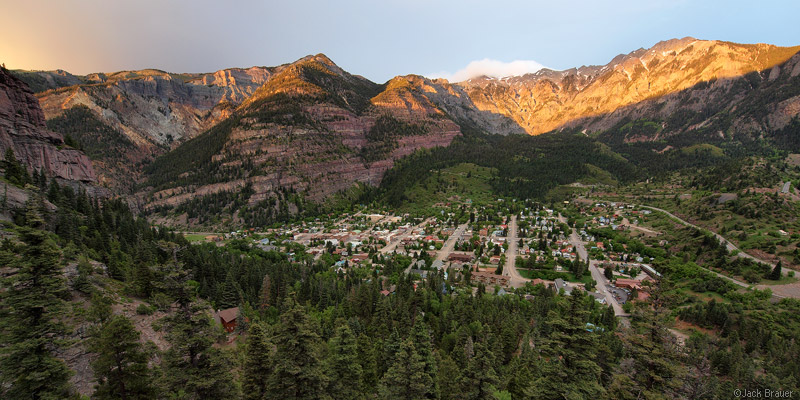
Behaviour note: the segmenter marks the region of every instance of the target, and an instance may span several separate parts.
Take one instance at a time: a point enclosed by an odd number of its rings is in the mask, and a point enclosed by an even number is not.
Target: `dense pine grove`
[[[400,274],[393,294],[381,295],[381,276],[353,271],[343,275],[332,272],[327,257],[315,262],[303,255],[290,262],[283,253],[261,251],[240,240],[224,246],[190,245],[180,236],[152,226],[132,214],[123,202],[88,198],[85,193],[52,183],[15,216],[14,239],[4,240],[0,256],[12,273],[5,278],[2,302],[2,393],[5,398],[69,398],[69,371],[61,358],[75,324],[88,327],[87,349],[97,381],[93,398],[185,398],[189,399],[262,398],[344,399],[377,398],[399,399],[574,398],[725,398],[736,386],[797,388],[800,366],[792,355],[797,354],[797,301],[785,300],[773,305],[757,294],[726,304],[707,303],[681,308],[678,317],[721,332],[720,338],[691,337],[682,349],[662,323],[677,304],[669,287],[698,273],[675,257],[654,253],[665,276],[650,302],[634,309],[630,329],[622,329],[612,311],[578,289],[566,296],[540,286],[528,287],[518,293],[499,297],[481,285],[476,293],[454,291],[453,281],[433,272],[416,290],[409,275]],[[165,315],[159,324],[170,347],[162,351],[144,344],[131,318],[111,311],[121,295],[144,299]],[[243,319],[237,330],[242,334],[235,343],[219,347],[223,334],[210,318],[210,310],[238,306]],[[757,359],[768,366],[766,375],[753,373]],[[77,263],[77,272],[64,279],[64,267]],[[101,271],[86,259],[102,261],[107,270]],[[58,206],[56,213],[46,211],[45,200]],[[154,312],[143,303],[137,311],[146,314]],[[391,272],[394,261],[386,259],[386,270]],[[596,232],[614,240],[621,239],[610,233]]]

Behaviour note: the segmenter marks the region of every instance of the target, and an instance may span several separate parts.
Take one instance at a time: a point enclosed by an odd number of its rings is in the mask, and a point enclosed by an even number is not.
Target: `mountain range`
[[[800,48],[682,38],[669,40],[613,58],[608,64],[502,78],[477,77],[460,83],[414,75],[398,76],[381,85],[349,73],[321,54],[276,67],[233,68],[206,74],[180,74],[148,70],[78,76],[62,71],[12,71],[19,80],[4,74],[4,81],[25,82],[35,93],[15,83],[3,87],[7,95],[29,111],[3,113],[3,151],[11,141],[30,167],[40,168],[43,163],[19,145],[24,135],[18,133],[23,118],[42,140],[61,150],[46,152],[48,160],[72,153],[72,167],[47,166],[48,173],[77,181],[94,181],[94,174],[75,149],[82,149],[92,158],[99,185],[128,196],[145,209],[156,211],[179,207],[179,221],[191,223],[192,209],[213,203],[265,208],[291,213],[362,184],[375,187],[398,160],[422,149],[449,146],[456,139],[478,135],[536,135],[552,132],[583,134],[608,145],[624,159],[646,158],[647,154],[667,154],[682,147],[720,140],[767,140],[793,126],[800,110]],[[637,156],[626,154],[625,145],[644,145],[647,151]],[[74,165],[83,165],[80,175]]]

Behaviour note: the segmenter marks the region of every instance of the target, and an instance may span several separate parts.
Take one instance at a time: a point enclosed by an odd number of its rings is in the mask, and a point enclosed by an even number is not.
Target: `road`
[[[403,233],[397,236],[393,239],[385,246],[378,251],[383,254],[389,253],[394,251],[399,243],[401,243],[402,240],[411,235],[414,230],[420,229],[433,220],[435,218],[430,217],[419,224],[415,226]]]
[[[737,252],[738,257],[746,258],[756,262],[768,265],[773,268],[775,264],[753,256],[743,251],[721,235],[707,229],[693,224],[673,214],[666,210],[660,208],[642,205],[640,207],[649,209],[661,212],[683,224],[684,225],[697,229],[704,232],[709,232],[713,235],[723,244],[724,244],[729,252]],[[788,268],[782,268],[782,273],[785,277],[788,274],[789,270]]]
[[[435,260],[446,261],[449,254],[453,252],[454,247],[458,240],[466,229],[469,224],[465,224],[459,225],[451,236],[447,240],[444,244],[442,248],[437,253]]]
[[[518,238],[517,215],[512,215],[507,227],[508,231],[507,241],[508,247],[505,253],[506,257],[506,263],[502,274],[509,277],[509,282],[512,287],[521,287],[530,280],[521,276],[516,268],[515,262],[518,252]]]
[[[744,252],[720,235],[716,233],[690,223],[675,215],[666,210],[655,207],[641,205],[641,207],[664,213],[664,214],[685,225],[703,231],[711,232],[718,240],[725,245],[729,252],[738,251],[737,256],[745,258],[774,267],[772,263],[763,260]],[[793,298],[800,299],[800,282],[778,285],[755,285],[760,291],[769,288],[773,293],[773,297],[778,299],[783,298]],[[753,285],[738,280],[718,272],[702,267],[705,269],[739,286],[746,288],[753,286]],[[790,270],[787,268],[782,268],[782,275],[787,276]]]
[[[611,306],[618,317],[627,317],[629,316],[611,293],[609,289],[610,283],[597,267],[598,261],[590,260],[589,263],[589,270],[592,277],[597,283],[597,288],[604,296],[606,300],[606,304]],[[588,252],[585,248],[585,245],[574,227],[568,239],[581,260],[589,260]],[[567,220],[559,212],[559,221],[567,224]]]

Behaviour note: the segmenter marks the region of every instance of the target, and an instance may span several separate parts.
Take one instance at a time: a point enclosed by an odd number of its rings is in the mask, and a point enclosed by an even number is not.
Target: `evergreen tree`
[[[326,378],[323,371],[321,357],[321,341],[303,308],[292,297],[287,297],[284,307],[285,311],[281,316],[280,321],[274,336],[274,341],[276,348],[274,371],[269,381],[268,391],[273,398],[290,399],[319,399],[328,398],[325,392]]]
[[[462,398],[466,399],[475,400],[491,398],[499,382],[496,371],[494,368],[494,355],[482,340],[473,343],[474,354],[469,360],[462,379]]]
[[[779,280],[781,279],[782,271],[782,260],[779,260],[777,264],[775,266],[771,271],[769,275],[768,279],[775,280]]]
[[[414,346],[417,353],[425,366],[424,372],[430,377],[431,384],[425,398],[434,399],[439,398],[439,391],[437,377],[438,371],[435,357],[433,351],[433,343],[428,326],[419,318],[413,328],[412,337],[414,342]]]
[[[360,385],[362,377],[362,367],[359,361],[358,347],[352,331],[347,324],[342,321],[337,328],[334,336],[330,339],[329,346],[329,356],[326,363],[327,375],[329,379],[328,390],[328,394],[334,399],[357,399],[362,397]]]
[[[269,275],[265,274],[262,282],[259,294],[259,308],[263,310],[264,309],[270,306],[272,293],[271,286],[271,280]]]
[[[31,181],[26,168],[16,159],[13,149],[10,147],[6,150],[4,163],[5,171],[5,178],[13,184],[22,187]]]
[[[231,271],[229,271],[223,284],[221,290],[217,304],[217,309],[226,309],[236,307],[240,304],[240,296],[237,284]]]
[[[597,352],[597,337],[595,333],[585,330],[588,317],[586,306],[586,301],[594,301],[580,291],[573,291],[569,299],[569,307],[559,312],[552,310],[548,313],[546,324],[550,333],[548,338],[540,347],[541,353],[548,358],[548,362],[543,364],[542,375],[533,385],[533,396],[544,398],[596,398],[605,392],[599,382],[602,370],[595,361]]]
[[[171,346],[163,358],[165,390],[171,392],[169,396],[191,399],[225,399],[238,397],[233,381],[231,361],[221,350],[213,347],[214,342],[223,335],[221,330],[214,326],[208,314],[208,306],[192,301],[193,290],[188,283],[188,274],[180,266],[170,266],[164,281],[169,294],[177,301],[179,308],[174,314],[166,318],[168,330],[167,338]]]
[[[411,339],[407,339],[401,342],[392,364],[382,378],[379,393],[380,398],[389,400],[400,399],[416,400],[419,399],[428,399],[433,381],[430,376],[425,370],[426,369],[425,362],[417,352]]]
[[[140,334],[135,328],[129,319],[121,315],[116,315],[107,320],[91,340],[89,348],[91,352],[98,353],[98,357],[91,363],[97,382],[93,398],[102,399],[150,399],[156,396],[148,363],[149,355],[143,350],[139,340]]]
[[[67,291],[60,261],[61,254],[57,246],[43,230],[44,222],[35,206],[35,202],[30,202],[26,216],[28,226],[21,229],[20,236],[24,245],[20,247],[18,257],[8,255],[4,257],[18,268],[17,273],[6,281],[0,304],[0,330],[3,345],[0,349],[0,370],[6,382],[0,389],[0,394],[7,398],[57,399],[67,397],[69,390],[69,377],[71,373],[64,362],[53,355],[53,351],[60,347],[60,342],[56,338],[66,330],[57,320],[63,309],[62,295]]]
[[[261,400],[267,397],[267,393],[268,380],[273,373],[274,353],[274,346],[271,342],[264,327],[258,323],[252,324],[248,334],[242,382],[242,388],[244,399],[249,400]]]

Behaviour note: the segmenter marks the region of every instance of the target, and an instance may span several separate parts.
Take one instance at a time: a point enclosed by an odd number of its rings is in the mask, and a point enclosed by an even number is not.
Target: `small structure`
[[[218,317],[220,322],[223,326],[227,333],[232,333],[236,329],[237,323],[237,319],[239,312],[239,308],[237,307],[226,309],[218,312]]]
[[[471,262],[474,258],[472,254],[464,253],[451,253],[448,257],[448,261],[454,261],[458,262],[467,263]]]

